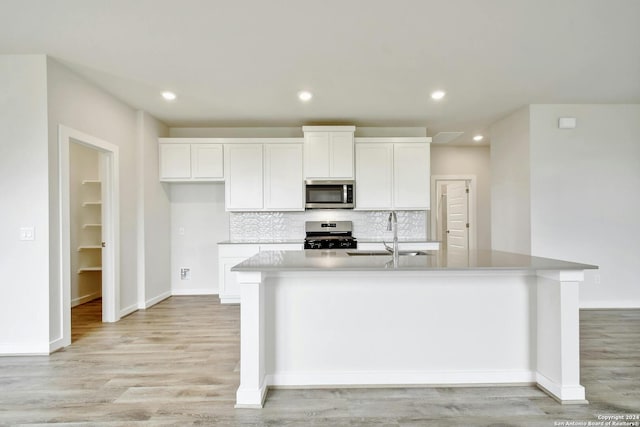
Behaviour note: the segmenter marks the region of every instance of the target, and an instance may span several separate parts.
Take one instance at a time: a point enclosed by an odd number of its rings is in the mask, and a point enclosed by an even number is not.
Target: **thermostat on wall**
[[[576,118],[574,117],[561,117],[560,119],[559,117],[558,127],[561,129],[572,129],[576,128]]]

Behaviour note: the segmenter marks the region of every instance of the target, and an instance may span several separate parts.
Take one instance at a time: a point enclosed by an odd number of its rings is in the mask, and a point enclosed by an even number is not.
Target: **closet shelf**
[[[85,267],[78,269],[78,274],[81,274],[87,272],[98,272],[102,271],[102,267]]]
[[[90,224],[84,224],[83,223],[82,228],[89,228],[102,227],[102,224],[92,223],[88,223]]]
[[[102,205],[102,202],[100,201],[90,201],[88,202],[83,202],[82,205],[83,207],[92,206],[98,206]]]
[[[83,185],[88,184],[101,184],[101,181],[99,180],[83,180],[82,183]]]
[[[102,246],[100,245],[82,245],[84,246],[79,246],[77,250],[79,252],[83,250],[91,250],[102,249]]]

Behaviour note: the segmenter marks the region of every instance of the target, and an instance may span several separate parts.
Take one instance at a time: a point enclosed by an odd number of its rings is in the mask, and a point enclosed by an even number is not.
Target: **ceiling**
[[[640,103],[640,0],[201,0],[0,0],[0,54],[46,53],[134,107],[145,110],[171,126],[297,126],[305,124],[354,124],[358,126],[427,126],[430,137],[441,132],[465,132],[448,144],[473,144],[472,135],[487,134],[490,123],[529,103]],[[301,103],[295,94],[304,89],[315,94],[311,102]],[[166,103],[159,94],[164,90],[174,91],[179,98]],[[433,101],[429,95],[438,88],[447,92],[443,101]]]

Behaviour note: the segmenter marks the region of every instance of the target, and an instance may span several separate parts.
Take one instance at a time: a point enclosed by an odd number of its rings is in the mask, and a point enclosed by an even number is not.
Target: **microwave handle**
[[[343,184],[343,203],[348,203],[348,197],[347,184]]]

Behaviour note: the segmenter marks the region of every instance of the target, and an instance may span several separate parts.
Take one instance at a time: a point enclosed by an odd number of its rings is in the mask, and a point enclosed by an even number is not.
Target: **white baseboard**
[[[172,291],[168,291],[161,294],[146,301],[145,302],[143,307],[138,307],[142,309],[147,309],[172,296]]]
[[[71,306],[72,308],[85,303],[101,297],[101,292],[93,292],[95,293],[88,294],[71,300]]]
[[[218,295],[218,289],[200,288],[193,288],[191,289],[172,289],[171,294],[176,296],[195,295]]]
[[[513,371],[509,370],[501,371],[394,371],[380,372],[374,371],[368,372],[364,371],[356,372],[301,372],[279,373],[267,375],[266,382],[269,386],[324,386],[367,385],[371,386],[396,385],[484,385],[507,384],[530,384],[536,382],[535,372],[524,370]]]
[[[120,310],[119,315],[120,318],[122,318],[138,310],[138,306],[137,304],[133,304],[129,306]]]
[[[64,338],[61,337],[50,342],[49,345],[49,352],[52,353],[64,347],[65,346],[65,342]]]
[[[0,357],[5,356],[27,356],[48,355],[50,354],[49,347],[47,343],[43,344],[33,343],[0,343]]]
[[[619,301],[590,301],[580,302],[580,309],[640,309],[640,300],[623,300]]]

